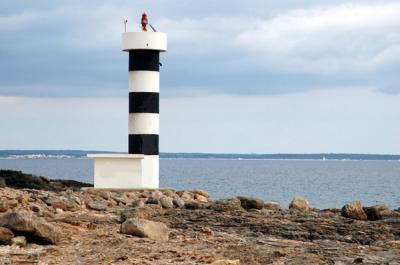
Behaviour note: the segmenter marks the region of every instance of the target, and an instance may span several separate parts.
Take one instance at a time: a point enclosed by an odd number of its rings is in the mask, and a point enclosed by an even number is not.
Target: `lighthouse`
[[[148,28],[147,14],[143,13],[141,23],[141,31],[133,32],[124,32],[122,35],[122,51],[127,52],[128,56],[128,99],[129,103],[128,114],[128,131],[127,144],[128,146],[126,154],[101,154],[87,155],[94,159],[94,188],[159,188],[159,125],[160,59],[160,53],[167,51],[167,37],[165,33],[155,31],[154,27]]]

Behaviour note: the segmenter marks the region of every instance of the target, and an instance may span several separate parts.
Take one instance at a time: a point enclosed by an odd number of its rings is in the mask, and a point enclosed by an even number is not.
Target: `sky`
[[[157,30],[168,33],[168,52],[161,54],[160,152],[268,153],[305,153],[328,152],[400,154],[400,3],[396,1],[328,1],[304,0],[274,1],[270,0],[230,1],[152,0],[134,1],[121,0],[113,1],[1,1],[0,7],[0,149],[71,149],[127,151],[127,118],[128,114],[127,55],[121,51],[121,34],[124,30],[123,19],[128,19],[128,31],[138,31],[142,11],[148,12],[150,22]]]

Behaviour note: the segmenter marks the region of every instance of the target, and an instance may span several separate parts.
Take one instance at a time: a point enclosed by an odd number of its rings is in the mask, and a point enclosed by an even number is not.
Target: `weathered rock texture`
[[[289,205],[289,209],[292,209],[304,212],[306,212],[310,210],[310,206],[309,202],[305,199],[301,197],[295,197],[291,202]]]
[[[360,202],[358,201],[354,201],[343,206],[342,211],[341,209],[342,216],[353,219],[360,220],[368,220],[367,214],[365,212]]]
[[[159,222],[150,221],[145,219],[137,218],[129,218],[125,222],[121,224],[121,230],[120,228],[121,233],[133,235],[141,237],[147,237],[151,239],[157,240],[161,240],[165,241],[168,240],[170,231],[168,227],[164,224]]]
[[[176,264],[180,265],[227,264],[395,264],[399,264],[400,256],[400,212],[373,206],[380,214],[376,221],[360,221],[342,216],[340,209],[319,210],[311,209],[305,211],[282,209],[278,204],[263,202],[260,210],[260,201],[247,200],[244,205],[242,200],[235,198],[212,201],[204,191],[145,190],[129,191],[83,189],[79,190],[51,191],[25,189],[19,190],[7,188],[0,188],[0,197],[5,206],[0,214],[0,258],[0,264]],[[352,218],[353,208],[346,206],[346,211]],[[163,197],[172,198],[173,208],[169,207],[171,200]],[[150,204],[145,203],[150,198],[155,202]],[[356,209],[365,213],[361,206]]]

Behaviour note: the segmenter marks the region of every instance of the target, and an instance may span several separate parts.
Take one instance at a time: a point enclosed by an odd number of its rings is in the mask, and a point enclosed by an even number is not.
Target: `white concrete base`
[[[94,158],[94,187],[98,188],[127,189],[132,188],[132,189],[145,188],[155,189],[159,188],[159,156],[147,156],[139,154],[89,154],[88,158]]]

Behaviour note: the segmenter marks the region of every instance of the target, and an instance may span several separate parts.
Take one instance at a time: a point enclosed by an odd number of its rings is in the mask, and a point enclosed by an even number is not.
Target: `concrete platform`
[[[154,158],[151,156],[145,156],[141,154],[88,154],[87,157],[94,159],[94,188],[105,189],[155,189],[159,188],[158,177],[153,177],[158,175],[158,157]],[[155,169],[157,174],[155,175]]]

